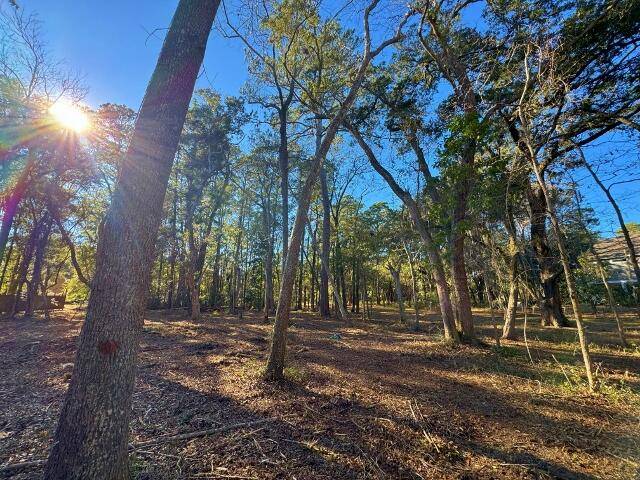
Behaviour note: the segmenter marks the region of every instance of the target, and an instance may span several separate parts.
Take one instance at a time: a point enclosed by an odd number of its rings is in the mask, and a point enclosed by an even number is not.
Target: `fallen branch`
[[[32,461],[20,462],[18,463],[5,465],[0,468],[0,473],[8,473],[17,470],[28,468],[32,468],[44,465],[45,460],[36,460]]]
[[[129,451],[134,451],[140,448],[162,444],[176,442],[193,439],[226,432],[237,429],[254,426],[274,421],[277,419],[263,419],[255,421],[239,423],[216,428],[174,435],[159,437],[152,440],[141,442],[137,442],[129,444]],[[39,467],[45,464],[46,460],[33,460],[0,466],[0,474],[11,472],[16,470]]]
[[[139,448],[161,444],[193,439],[225,432],[241,428],[250,427],[274,421],[276,419],[263,419],[257,421],[234,424],[222,427],[198,431],[175,435],[161,437],[147,441],[133,443],[129,445],[129,450],[135,450]]]

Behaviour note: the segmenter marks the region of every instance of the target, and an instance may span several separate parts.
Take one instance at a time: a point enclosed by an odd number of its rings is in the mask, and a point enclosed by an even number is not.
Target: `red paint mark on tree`
[[[103,341],[98,344],[98,351],[104,355],[109,355],[114,354],[117,350],[119,345],[118,344],[115,340],[106,340],[108,341]]]

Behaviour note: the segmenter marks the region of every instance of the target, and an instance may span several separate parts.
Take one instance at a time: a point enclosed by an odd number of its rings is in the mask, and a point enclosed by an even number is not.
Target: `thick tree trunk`
[[[69,480],[92,479],[124,480],[130,478],[127,443],[139,339],[147,296],[154,250],[168,179],[194,86],[202,61],[209,34],[220,0],[180,0],[138,115],[129,148],[123,160],[111,206],[100,228],[95,273],[85,321],[82,328],[71,382],[64,402],[44,475],[45,480]]]
[[[457,308],[459,319],[462,329],[464,339],[471,342],[475,341],[475,335],[473,319],[471,308],[471,299],[470,299],[464,254],[464,233],[458,232],[454,232],[452,246],[452,256],[451,260],[452,268],[452,277],[457,299]]]
[[[538,262],[543,293],[540,306],[540,311],[542,324],[546,326],[552,325],[556,327],[563,327],[569,325],[563,311],[559,285],[560,272],[557,265],[557,259],[552,256],[547,235],[546,222],[547,209],[543,192],[541,188],[531,185],[527,193],[530,210],[530,222],[531,242]]]

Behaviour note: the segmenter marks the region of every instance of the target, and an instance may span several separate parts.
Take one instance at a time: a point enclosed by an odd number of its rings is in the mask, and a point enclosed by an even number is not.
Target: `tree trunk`
[[[200,196],[197,192],[190,192],[194,194],[188,196],[185,206],[185,227],[187,234],[187,243],[188,249],[185,261],[185,281],[188,290],[191,310],[190,319],[196,321],[200,318],[199,280],[197,277],[198,247],[196,243],[193,220],[196,207],[199,202]],[[188,187],[189,192],[192,187]]]
[[[381,52],[384,48],[400,39],[399,34],[384,42],[373,52],[370,48],[370,39],[368,29],[368,21],[371,10],[377,5],[374,1],[365,10],[365,25],[367,29],[365,52],[348,93],[328,125],[323,139],[313,158],[307,177],[301,186],[294,226],[289,241],[289,247],[283,271],[279,299],[273,331],[270,353],[264,378],[271,380],[279,380],[283,378],[283,373],[286,353],[287,331],[291,307],[291,302],[296,270],[303,232],[307,221],[307,216],[312,194],[325,158],[343,122],[348,111],[354,103],[365,77],[366,72],[372,59]]]
[[[34,219],[34,223],[28,239],[25,245],[23,254],[21,259],[17,265],[17,274],[15,280],[9,288],[9,293],[14,295],[12,307],[10,313],[11,317],[15,316],[18,311],[22,288],[27,279],[28,271],[35,250],[38,242],[42,225],[42,219]]]
[[[410,251],[406,244],[404,246],[405,252],[407,256],[410,268],[410,272],[412,284],[412,301],[414,309],[414,315],[415,317],[414,330],[418,332],[420,327],[419,322],[419,314],[417,294],[417,282],[413,256]]]
[[[302,245],[300,254],[299,267],[298,291],[297,296],[297,310],[302,311],[304,305],[303,292],[304,267],[305,233],[303,231],[301,242]]]
[[[546,219],[547,209],[544,194],[540,187],[529,186],[527,194],[530,211],[530,222],[531,242],[536,255],[540,271],[540,278],[543,289],[543,294],[540,306],[541,323],[546,326],[551,325],[558,327],[563,327],[568,325],[566,317],[563,312],[559,286],[559,278],[560,272],[557,267],[556,260],[552,255],[546,231]]]
[[[271,206],[269,195],[270,195],[270,191],[264,203],[263,218],[263,233],[265,237],[265,247],[264,270],[265,279],[264,298],[264,311],[263,309],[265,323],[268,320],[270,315],[273,310],[274,301],[273,294],[273,252]]]
[[[28,283],[24,317],[29,317],[33,316],[41,283],[42,272],[46,249],[48,245],[52,224],[51,218],[46,214],[37,240],[35,254],[34,263],[32,271],[31,281]]]
[[[219,0],[181,0],[178,5],[140,109],[128,150],[123,159],[111,205],[100,228],[95,273],[85,321],[81,330],[73,374],[63,406],[44,474],[44,480],[68,480],[95,479],[124,480],[130,478],[127,443],[139,339],[148,291],[154,250],[168,179],[194,86],[202,61]]]
[[[196,281],[195,268],[192,259],[188,258],[185,270],[185,281],[189,292],[190,308],[190,318],[195,321],[199,319],[201,312],[199,294],[199,282]]]
[[[339,280],[341,288],[342,294],[342,300],[343,308],[346,314],[347,306],[347,296],[346,279],[344,265],[344,259],[342,255],[341,249],[339,247],[340,245],[339,240],[336,245],[336,253],[338,253],[340,261],[339,268],[339,273],[340,277]]]
[[[516,321],[518,294],[517,282],[518,278],[518,252],[511,252],[509,263],[509,290],[507,308],[504,314],[504,323],[502,335],[502,338],[509,339],[513,339],[517,338],[515,327]],[[514,242],[510,241],[510,247],[512,244],[515,248]]]
[[[331,209],[327,183],[326,172],[323,166],[320,172],[320,178],[322,198],[323,214],[322,234],[321,255],[321,275],[319,303],[319,310],[320,314],[324,319],[330,316],[329,301],[329,269],[330,241],[330,221]],[[319,136],[321,140],[321,132]],[[321,126],[317,128],[321,129]]]
[[[33,164],[32,155],[29,154],[24,168],[20,174],[14,186],[12,187],[11,192],[5,199],[2,206],[3,212],[3,216],[0,225],[0,258],[3,258],[11,229],[20,204],[31,181],[32,166]]]
[[[177,200],[177,188],[174,188],[173,193],[171,225],[171,250],[169,262],[170,262],[170,271],[169,278],[167,304],[168,308],[172,309],[174,305],[175,275],[175,268],[177,256]]]
[[[404,306],[403,299],[402,288],[400,280],[400,272],[399,268],[397,269],[390,264],[387,265],[387,266],[391,274],[394,283],[395,291],[396,301],[398,305],[399,314],[401,323],[405,323]]]
[[[343,301],[340,295],[339,288],[335,281],[335,278],[329,270],[326,271],[328,285],[333,293],[334,302],[339,313],[339,318],[347,323],[350,321],[348,316],[346,312],[346,308],[343,304]],[[307,226],[310,231],[311,229],[311,225],[307,221]],[[315,242],[315,236],[310,239]],[[325,266],[322,264],[322,270],[325,270]],[[315,250],[315,243],[313,246]]]
[[[0,276],[0,291],[2,291],[2,288],[5,282],[6,274],[8,266],[9,265],[14,248],[15,243],[16,225],[13,229],[13,234],[6,257],[4,260],[3,265],[2,272]]]
[[[316,291],[315,289],[317,281],[316,258],[317,250],[317,244],[316,240],[317,230],[313,230],[311,238],[312,258],[310,267],[311,269],[310,300],[309,311],[316,311],[316,305],[315,301],[316,297],[315,293]]]
[[[469,292],[466,268],[464,257],[464,233],[458,232],[454,232],[452,246],[452,277],[457,299],[457,310],[465,341],[475,342],[475,337],[474,324],[471,309],[471,302]]]
[[[408,211],[413,225],[423,241],[429,260],[433,267],[433,276],[437,291],[444,329],[444,336],[446,340],[455,343],[459,343],[459,336],[455,326],[455,321],[450,290],[446,280],[442,258],[429,229],[421,214],[417,203],[406,190],[402,189],[391,175],[378,161],[375,155],[358,131],[352,125],[345,123],[346,128],[350,131],[366,155],[371,165],[383,178],[398,198],[402,200]]]
[[[213,275],[210,293],[210,304],[212,309],[220,308],[220,289],[221,285],[220,276],[220,256],[221,252],[222,230],[223,217],[221,214],[219,222],[219,231],[216,238],[216,251],[214,261],[212,276]]]
[[[281,186],[280,184],[282,207],[282,252],[281,269],[284,273],[286,257],[288,252],[289,224],[289,162],[288,141],[287,128],[288,104],[282,106],[279,111],[279,146],[278,155],[280,174]]]
[[[23,258],[20,252],[18,252],[7,286],[5,293],[13,295],[15,291],[17,284],[17,280],[18,276],[19,266],[21,263]]]
[[[237,312],[237,305],[240,283],[240,262],[244,224],[245,218],[246,196],[243,191],[243,196],[238,221],[238,232],[234,249],[233,262],[230,286],[229,297],[230,302],[229,307],[229,313],[235,315]]]
[[[571,269],[568,256],[565,249],[563,236],[558,219],[543,177],[533,154],[531,154],[531,161],[538,184],[543,196],[549,217],[556,236],[561,262],[564,272],[568,290],[573,309],[584,363],[590,390],[595,390],[595,385],[593,375],[593,369],[587,336],[582,319],[582,315]]]
[[[360,300],[361,296],[360,293],[361,287],[360,283],[361,272],[360,263],[359,259],[354,259],[354,293],[355,313],[360,313]]]

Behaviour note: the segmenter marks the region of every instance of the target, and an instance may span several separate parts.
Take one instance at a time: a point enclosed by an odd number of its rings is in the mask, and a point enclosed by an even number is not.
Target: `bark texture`
[[[559,284],[561,271],[558,267],[557,260],[552,254],[547,234],[546,221],[547,209],[543,190],[538,186],[531,186],[527,193],[530,212],[530,224],[531,241],[538,263],[543,292],[540,307],[542,325],[560,327],[567,326],[568,322],[562,308]]]
[[[45,479],[73,480],[88,479],[123,480],[129,478],[127,443],[139,339],[147,296],[155,243],[170,171],[194,86],[202,61],[209,34],[220,0],[180,0],[140,109],[129,148],[123,160],[111,206],[100,228],[95,272],[85,321],[81,331],[71,382],[64,402],[44,475]]]

